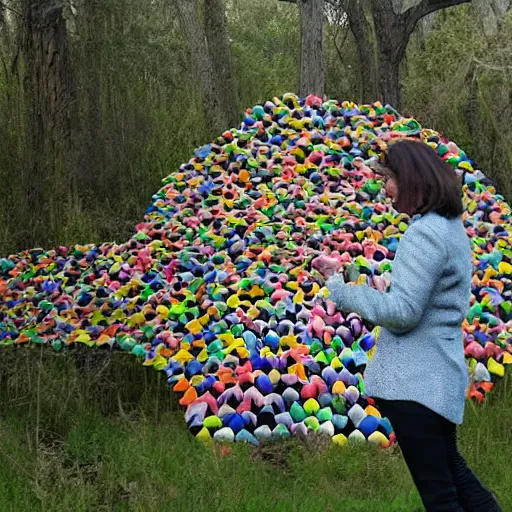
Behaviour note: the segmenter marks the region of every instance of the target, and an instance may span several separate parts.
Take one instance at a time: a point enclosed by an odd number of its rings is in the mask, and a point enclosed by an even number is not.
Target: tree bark
[[[325,89],[325,76],[323,46],[324,20],[324,12],[325,0],[279,0],[284,2],[298,4],[299,8],[301,24],[301,52],[299,72],[299,96],[303,97],[312,94],[322,97]]]
[[[467,3],[471,3],[472,0],[421,0],[421,1],[408,9],[404,13],[399,15],[406,18],[406,24],[412,27],[411,33],[419,20],[428,15],[439,10]]]
[[[400,63],[393,59],[385,57],[380,61],[379,76],[379,87],[381,92],[380,96],[384,104],[388,104],[392,106],[397,110],[401,110],[401,102],[402,94],[400,78]]]
[[[204,25],[200,23],[198,15],[198,5],[196,0],[177,0],[176,3],[178,10],[181,26],[189,45],[193,63],[197,70],[197,75],[202,94],[207,128],[210,138],[220,135],[221,132],[229,127],[229,123],[222,107],[221,96],[214,75],[214,69],[208,49]]]
[[[349,26],[355,40],[359,63],[360,77],[360,85],[359,98],[361,103],[373,103],[378,96],[378,88],[377,66],[375,54],[375,47],[372,32],[372,28],[368,22],[364,8],[361,2],[357,1],[348,0],[341,4],[349,19]]]
[[[102,136],[101,115],[101,71],[103,58],[100,41],[104,38],[106,30],[102,10],[101,0],[85,0],[82,5],[81,14],[84,29],[83,38],[87,43],[83,58],[87,68],[87,78],[82,86],[83,101],[85,106],[85,118],[83,128],[84,139],[81,146],[82,154],[80,160],[81,170],[79,184],[80,189],[98,193],[100,188],[98,171],[104,161],[104,140]]]
[[[401,98],[400,65],[403,59],[410,35],[415,27],[407,27],[405,17],[395,14],[391,0],[371,0],[371,7],[379,56],[377,69],[379,90],[379,99],[397,109],[401,109]]]
[[[228,26],[225,7],[222,0],[204,0],[205,20],[205,29],[209,55],[212,63],[216,87],[219,93],[222,108],[229,126],[235,126],[239,120],[239,116],[238,103],[234,85],[232,59],[231,42],[229,37]]]
[[[371,8],[374,24],[378,50],[378,80],[380,96],[383,102],[391,105],[397,109],[401,109],[401,100],[400,65],[403,60],[409,40],[418,22],[427,15],[444,8],[470,2],[472,0],[424,0],[400,14],[395,13],[391,0],[370,0]]]
[[[30,107],[30,124],[32,147],[34,157],[31,172],[27,177],[26,202],[31,216],[29,229],[31,234],[30,245],[41,243],[44,238],[44,197],[45,188],[52,191],[56,184],[48,182],[56,179],[56,168],[69,163],[73,144],[75,88],[68,47],[67,31],[62,4],[53,0],[23,0],[24,29],[22,35],[22,48],[25,64],[25,72],[24,83]],[[67,176],[59,176],[59,184],[64,182],[67,186]]]
[[[299,84],[299,95],[302,97],[312,94],[322,97],[325,89],[325,78],[323,48],[324,20],[324,0],[299,0],[299,5],[301,25],[301,50]]]

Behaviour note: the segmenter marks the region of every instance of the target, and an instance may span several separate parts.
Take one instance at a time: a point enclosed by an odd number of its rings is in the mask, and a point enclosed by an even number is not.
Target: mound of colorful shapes
[[[481,401],[512,359],[512,232],[510,207],[461,149],[432,130],[422,129],[413,118],[403,118],[391,106],[362,105],[288,94],[247,110],[240,126],[224,133],[212,143],[198,149],[191,160],[165,179],[135,234],[127,243],[28,251],[0,260],[0,345],[47,344],[57,350],[82,344],[98,350],[117,349],[130,352],[165,374],[185,411],[187,426],[199,439],[258,442],[317,432],[341,444],[351,440],[367,440],[386,447],[393,438],[391,427],[365,395],[363,371],[378,338],[379,328],[363,322],[356,314],[342,315],[329,299],[327,289],[319,285],[310,261],[321,253],[337,250],[344,256],[346,279],[386,291],[396,247],[410,219],[394,211],[372,166],[394,138],[414,137],[433,147],[463,180],[465,212],[463,218],[475,252],[470,313],[464,323],[465,348],[473,380],[467,395]]]

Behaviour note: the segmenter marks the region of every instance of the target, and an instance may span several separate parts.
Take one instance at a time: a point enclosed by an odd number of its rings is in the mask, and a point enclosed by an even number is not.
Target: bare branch
[[[479,60],[475,57],[473,57],[473,60],[475,64],[479,67],[487,69],[494,71],[512,71],[512,66],[501,66],[491,65]]]
[[[471,3],[471,0],[422,0],[421,2],[405,11],[402,16],[406,21],[406,25],[411,26],[413,30],[418,21],[427,15],[432,13],[438,10],[467,3]]]
[[[336,0],[325,0],[325,4],[326,3],[335,8],[339,8],[340,6],[338,1]],[[296,5],[298,0],[277,0],[279,1],[287,3],[292,3]]]
[[[336,50],[339,58],[341,63],[343,63],[343,59],[342,50],[347,40],[349,32],[350,31],[346,30],[342,41],[341,46],[339,46],[336,40],[337,34],[337,32],[333,37],[333,43]]]

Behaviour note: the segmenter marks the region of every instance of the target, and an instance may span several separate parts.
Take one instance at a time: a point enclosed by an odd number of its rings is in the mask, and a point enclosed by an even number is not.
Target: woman
[[[462,323],[469,310],[472,269],[471,245],[462,222],[462,195],[459,179],[452,169],[439,158],[433,149],[419,141],[403,140],[390,145],[381,173],[385,176],[385,189],[396,210],[412,216],[412,222],[402,237],[394,258],[390,289],[384,294],[370,287],[344,283],[339,254],[323,255],[311,262],[327,280],[330,297],[342,311],[355,312],[373,324],[382,326],[374,357],[365,370],[366,394],[374,398],[383,415],[390,420],[408,468],[428,512],[498,512],[500,508],[493,494],[474,476],[457,449],[456,428],[463,420],[468,374],[463,345]]]

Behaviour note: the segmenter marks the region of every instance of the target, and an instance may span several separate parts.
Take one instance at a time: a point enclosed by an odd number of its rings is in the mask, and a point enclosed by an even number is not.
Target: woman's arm
[[[415,328],[422,317],[432,291],[442,273],[447,256],[446,248],[435,232],[427,225],[417,221],[403,235],[398,247],[392,268],[390,289],[386,294],[365,285],[345,284],[337,273],[325,282],[331,298],[340,310],[354,312],[373,324],[382,326],[396,334],[404,334]]]

